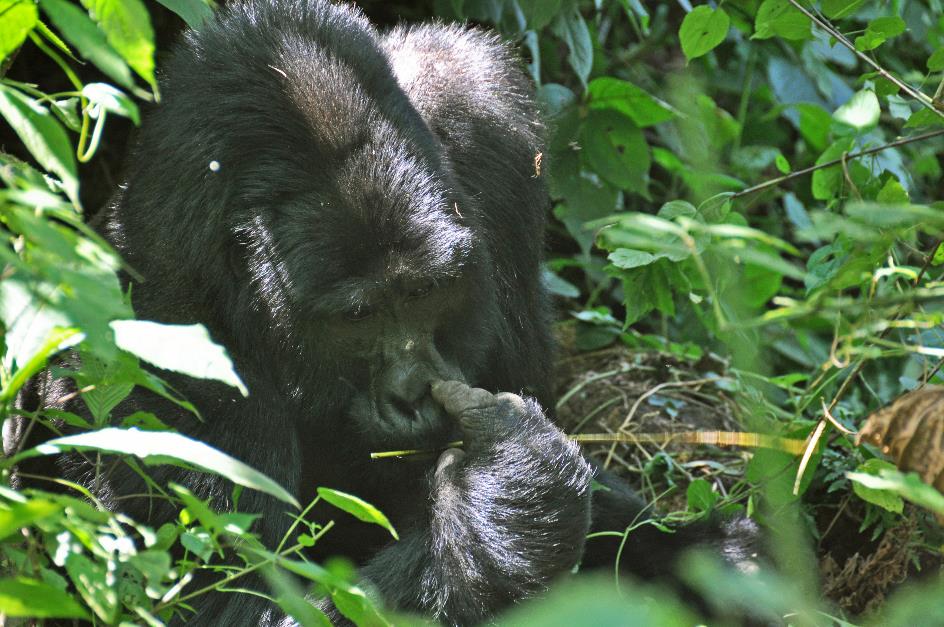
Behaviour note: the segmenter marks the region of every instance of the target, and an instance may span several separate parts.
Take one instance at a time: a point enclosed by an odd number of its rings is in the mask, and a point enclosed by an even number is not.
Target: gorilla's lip
[[[405,447],[421,449],[431,449],[442,446],[458,438],[458,426],[442,411],[432,413],[423,411],[418,408],[414,409],[412,417],[396,411],[385,411],[380,407],[375,420],[374,434],[379,435],[385,446]]]

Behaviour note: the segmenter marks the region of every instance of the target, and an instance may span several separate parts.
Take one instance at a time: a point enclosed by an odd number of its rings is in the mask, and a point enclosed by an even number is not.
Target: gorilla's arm
[[[431,480],[431,499],[427,520],[405,532],[402,539],[379,552],[362,570],[391,606],[422,612],[450,624],[469,624],[481,621],[516,599],[543,592],[553,579],[568,571],[579,561],[589,524],[591,470],[574,445],[546,419],[536,403],[511,394],[495,395],[454,382],[434,384],[433,395],[462,425],[466,451],[451,449],[444,453]]]

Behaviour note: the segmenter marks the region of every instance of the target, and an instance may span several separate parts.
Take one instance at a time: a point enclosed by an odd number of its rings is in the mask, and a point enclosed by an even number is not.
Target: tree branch
[[[820,164],[813,165],[764,182],[734,193],[731,198],[746,196],[792,179],[797,178],[821,169],[839,165],[845,160],[853,159],[874,154],[892,148],[944,135],[944,128],[918,135],[902,138],[886,144],[846,155],[842,157]]]
[[[808,10],[797,0],[788,0],[794,7],[806,16],[815,24],[834,38],[864,62],[869,65],[887,80],[891,82],[939,116],[944,117],[944,111],[939,110],[931,98],[896,77],[870,57],[857,49],[853,43],[828,22]]]

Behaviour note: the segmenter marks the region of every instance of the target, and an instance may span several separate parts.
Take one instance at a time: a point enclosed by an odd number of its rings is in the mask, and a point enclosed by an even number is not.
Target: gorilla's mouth
[[[431,396],[428,395],[414,403],[398,401],[377,403],[373,431],[385,445],[398,445],[422,448],[431,448],[456,439],[459,433],[459,426]]]

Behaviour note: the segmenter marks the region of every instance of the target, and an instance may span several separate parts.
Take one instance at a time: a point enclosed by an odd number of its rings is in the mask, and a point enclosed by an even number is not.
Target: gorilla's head
[[[272,386],[309,407],[330,408],[339,428],[356,430],[374,447],[405,447],[449,439],[453,427],[430,397],[431,380],[456,379],[477,384],[497,336],[499,313],[492,259],[478,234],[483,227],[476,199],[465,194],[441,144],[398,85],[367,21],[353,11],[308,12],[300,2],[294,33],[281,24],[277,37],[259,37],[268,31],[266,10],[240,5],[180,46],[168,65],[163,100],[142,131],[140,147],[160,154],[138,154],[129,176],[130,184],[114,209],[118,243],[147,281],[133,293],[139,314],[207,322],[214,336],[228,347],[249,386]],[[257,29],[240,38],[232,33],[249,25]],[[341,28],[323,22],[327,19],[347,21]]]

